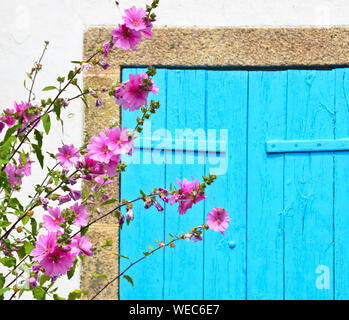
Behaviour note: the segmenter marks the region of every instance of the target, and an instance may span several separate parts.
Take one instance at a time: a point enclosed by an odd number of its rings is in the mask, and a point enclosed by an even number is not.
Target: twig
[[[100,290],[89,300],[93,300],[103,291],[110,285],[115,281],[118,279],[128,271],[132,266],[145,259],[148,255],[144,255],[144,256],[140,258],[136,261],[131,263],[124,271],[117,276],[111,280]],[[184,238],[179,238],[181,237],[174,239],[169,242],[162,247],[159,247],[153,250],[149,253],[149,255],[152,254],[157,251],[161,248],[168,246],[178,240],[182,240]]]

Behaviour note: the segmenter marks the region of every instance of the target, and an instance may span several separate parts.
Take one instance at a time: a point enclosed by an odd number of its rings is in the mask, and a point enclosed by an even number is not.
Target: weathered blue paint
[[[180,234],[203,222],[207,213],[215,206],[223,206],[229,212],[232,219],[225,236],[209,230],[205,234],[204,241],[193,244],[178,240],[175,248],[166,248],[131,268],[127,274],[133,278],[135,285],[134,289],[125,279],[120,279],[120,299],[349,299],[349,185],[349,69],[261,71],[159,69],[154,80],[159,87],[160,110],[151,117],[151,130],[169,129],[157,131],[155,136],[146,131],[140,135],[132,159],[140,159],[140,164],[130,164],[121,178],[121,198],[130,199],[137,197],[139,188],[149,193],[153,187],[168,187],[176,184],[176,178],[201,177],[208,174],[213,167],[213,160],[221,158],[227,161],[229,170],[207,189],[208,199],[199,203],[184,216],[179,216],[176,206],[166,205],[164,212],[160,213],[153,207],[145,211],[140,202],[134,205],[135,220],[121,231],[120,252],[134,261],[158,241],[169,240],[169,233]],[[188,135],[184,155],[178,153],[185,137],[176,136],[176,129],[191,129],[200,136]],[[121,123],[129,128],[136,126],[135,117],[141,113],[124,111]],[[127,79],[129,73],[138,73],[144,69],[124,68],[123,79]],[[121,258],[120,271],[128,265],[129,261]],[[175,164],[182,156],[185,163]],[[228,135],[218,132],[228,128]]]

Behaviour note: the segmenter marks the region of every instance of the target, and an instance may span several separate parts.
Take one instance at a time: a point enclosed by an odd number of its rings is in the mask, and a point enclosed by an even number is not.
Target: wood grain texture
[[[285,137],[286,96],[287,90],[287,72],[249,72],[248,133],[248,188],[247,211],[247,299],[283,299],[283,218],[284,214],[283,201],[283,175],[284,155],[266,155],[264,141],[271,139],[279,139]]]
[[[333,153],[296,153],[285,155],[285,193],[284,205],[287,212],[285,216],[285,251],[284,255],[285,281],[285,299],[333,299],[333,281],[332,277],[333,269]],[[334,71],[320,71],[288,70],[287,122],[287,139],[334,139],[334,124],[333,118],[334,112]],[[319,266],[325,266],[329,271],[331,276],[330,283],[330,289],[319,289],[316,285],[317,277],[321,276],[315,272]]]
[[[142,200],[133,204],[134,219],[128,227],[125,223],[120,233],[120,254],[126,255],[133,261],[143,256],[143,252],[149,251],[149,244],[155,248],[156,244],[155,239],[162,242],[164,231],[164,212],[159,213],[154,206],[145,211]],[[120,299],[134,300],[135,299],[163,299],[163,252],[158,252],[131,268],[127,275],[131,276],[135,285],[134,289],[129,282],[124,278],[120,279]],[[121,199],[133,200],[140,195],[140,188],[146,193],[151,193],[155,186],[163,186],[165,181],[165,164],[157,164],[147,161],[147,157],[152,155],[147,151],[141,152],[135,149],[134,154],[136,158],[140,156],[140,163],[133,163],[128,166],[125,172],[121,174]],[[154,130],[165,125],[166,96],[165,79],[166,70],[159,70],[154,79],[158,85],[162,93],[159,99],[162,106],[151,118],[151,122]],[[141,114],[140,110],[132,112],[127,111],[122,113],[122,125],[130,129],[134,128],[136,124],[136,116]],[[123,80],[128,80],[128,74],[140,73],[144,69],[128,68],[123,70]],[[124,270],[129,264],[128,260],[120,258],[120,271]],[[152,93],[148,99],[155,99]],[[125,209],[123,212],[126,215]]]
[[[349,206],[349,152],[336,152],[334,156],[334,171],[335,175],[334,192],[334,231],[335,253],[334,279],[335,289],[335,299],[349,299],[349,232],[349,214],[348,210]],[[349,69],[336,70],[336,81],[335,85],[336,91],[335,109],[336,113],[335,139],[340,139],[349,137]]]
[[[168,83],[167,118],[167,128],[174,137],[176,129],[192,129],[194,133],[198,129],[204,130],[205,126],[205,105],[205,70],[168,70]],[[203,299],[203,242],[191,243],[184,241],[179,241],[173,249],[165,250],[165,262],[166,269],[164,274],[165,280],[164,299]],[[166,205],[165,231],[168,240],[168,233],[179,234],[191,231],[192,227],[200,225],[204,222],[204,213],[205,203],[202,201],[197,204],[184,215],[179,215],[177,211],[177,205]],[[188,151],[183,157],[183,163],[173,163],[166,166],[166,183],[168,188],[171,183],[178,188],[176,182],[176,178],[182,179],[186,177],[189,181],[194,177],[200,181],[204,173],[204,165],[199,163],[205,155]]]
[[[153,164],[130,165],[121,179],[121,198],[129,198],[140,185],[145,192],[147,187],[176,185],[176,178],[200,178],[216,168],[219,161],[228,160],[227,172],[219,177],[207,190],[208,199],[197,204],[183,216],[178,215],[177,206],[166,205],[164,214],[158,214],[154,208],[144,211],[142,204],[135,206],[135,221],[121,232],[121,253],[135,257],[147,249],[148,244],[154,244],[154,239],[169,240],[169,233],[179,234],[205,222],[206,214],[215,206],[223,206],[229,213],[232,220],[225,236],[211,231],[206,232],[203,242],[189,243],[180,240],[173,249],[168,248],[144,261],[130,273],[136,283],[134,289],[124,280],[120,281],[120,299],[348,299],[347,283],[349,279],[348,216],[349,192],[347,185],[349,178],[349,153],[341,148],[341,143],[349,138],[349,69],[321,70],[247,71],[168,69],[158,69],[156,82],[160,89],[161,110],[151,120],[153,136],[143,138],[147,151],[141,145],[133,154]],[[267,153],[266,141],[279,142],[286,148],[276,153]],[[134,113],[123,112],[123,126],[134,126]],[[296,141],[305,148],[302,153],[287,149]],[[318,279],[327,271],[329,287],[321,287],[324,282]],[[195,144],[197,140],[208,142],[209,153],[203,152],[205,146]],[[123,76],[142,70],[125,68]],[[328,150],[323,150],[315,144],[326,141]],[[226,137],[221,129],[229,130]]]
[[[222,206],[228,211],[232,220],[225,236],[218,232],[208,231],[205,236],[204,243],[204,299],[246,299],[246,293],[246,169],[247,123],[247,103],[248,71],[239,72],[219,71],[207,71],[207,103],[206,107],[207,119],[207,131],[215,129],[215,140],[223,140],[221,129],[228,131],[227,142],[227,154],[209,154],[206,169],[206,176],[212,170],[217,169],[218,162],[223,169],[223,163],[227,162],[226,173],[219,175],[217,179],[207,190],[208,199],[205,204],[207,214],[213,207]]]

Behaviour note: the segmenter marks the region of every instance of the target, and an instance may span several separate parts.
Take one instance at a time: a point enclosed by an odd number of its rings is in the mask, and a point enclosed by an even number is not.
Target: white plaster
[[[34,61],[39,58],[45,39],[50,41],[49,49],[43,61],[43,69],[36,84],[36,91],[39,97],[49,97],[53,92],[44,93],[40,91],[44,86],[55,84],[57,76],[67,75],[71,66],[70,61],[82,59],[83,32],[90,26],[103,25],[111,26],[122,22],[122,11],[134,4],[139,7],[151,2],[142,0],[131,1],[127,0],[119,0],[120,6],[116,6],[114,0],[15,0],[9,1],[1,0],[0,19],[0,108],[12,107],[14,101],[27,100],[27,93],[23,87],[26,72],[30,71]],[[156,12],[158,16],[157,26],[195,26],[199,27],[236,26],[340,26],[349,25],[349,5],[348,0],[217,0],[160,0],[160,5]],[[46,151],[55,152],[62,142],[80,145],[82,141],[83,107],[78,101],[71,104],[63,116],[65,120],[65,130],[63,134],[59,126],[54,126],[45,144]],[[41,181],[43,173],[36,164],[31,178],[25,182],[24,192],[31,195],[32,185]],[[69,292],[79,287],[79,276],[70,281],[64,281],[58,294],[66,297]],[[70,91],[68,97],[76,92]],[[23,295],[29,299],[30,295]]]

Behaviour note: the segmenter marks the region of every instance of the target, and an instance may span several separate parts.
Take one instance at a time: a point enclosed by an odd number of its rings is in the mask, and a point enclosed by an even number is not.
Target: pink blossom
[[[14,102],[14,106],[16,111],[19,116],[21,116],[26,109],[32,106],[31,104],[25,103],[23,101],[19,104],[16,102]]]
[[[125,126],[121,131],[120,127],[117,126],[111,129],[110,130],[107,126],[105,129],[110,145],[114,147],[114,154],[128,154],[132,149],[133,140],[129,140],[127,133],[127,129]]]
[[[64,195],[66,196],[58,196],[57,200],[59,201],[59,205],[63,204],[70,201],[71,199],[72,198],[68,195]]]
[[[72,240],[70,245],[67,247],[70,249],[70,253],[75,256],[82,254],[84,254],[90,256],[92,255],[91,249],[92,245],[93,244],[89,241],[87,236],[85,236],[81,237],[78,233],[76,236],[74,236]]]
[[[191,182],[184,177],[183,182],[177,178],[177,182],[181,188],[172,194],[167,199],[164,194],[161,198],[166,202],[167,202],[171,205],[179,201],[178,211],[181,215],[185,214],[188,209],[192,208],[192,205],[197,203],[202,200],[208,198],[204,194],[199,192],[199,185],[196,179],[193,179],[193,182]]]
[[[103,50],[104,58],[107,58],[108,54],[109,56],[109,51],[111,47],[110,43],[108,42],[109,43],[105,43],[103,47]]]
[[[144,35],[144,36],[149,38],[153,36],[152,32],[152,28],[153,26],[151,22],[150,21],[146,21],[145,24],[146,24],[146,28],[141,31]]]
[[[124,21],[126,26],[130,29],[138,31],[142,31],[142,30],[146,29],[147,25],[144,20],[146,16],[146,12],[143,8],[138,9],[134,6],[133,6],[129,9],[125,10],[125,14],[127,15],[122,17]]]
[[[228,215],[228,213],[224,208],[220,207],[215,207],[208,213],[206,221],[207,225],[208,223],[209,228],[215,231],[219,231],[224,235],[226,234],[224,233],[228,226],[231,219]]]
[[[204,240],[203,239],[203,236],[201,235],[194,234],[191,239],[192,239],[193,244],[194,243],[200,241]]]
[[[89,169],[89,172],[92,174],[101,175],[105,174],[104,166],[103,163],[99,163],[92,159],[88,156],[85,156],[85,162],[83,166]]]
[[[79,205],[77,202],[74,205],[69,208],[71,210],[75,212],[76,216],[76,217],[74,220],[74,224],[75,224],[80,227],[86,226],[88,224],[88,220],[89,214],[86,207],[82,204]]]
[[[79,151],[72,143],[70,146],[66,145],[64,145],[60,148],[58,148],[59,152],[59,153],[56,154],[57,159],[59,160],[62,167],[67,168],[73,167],[77,162],[79,159]]]
[[[63,233],[63,228],[59,226],[61,223],[65,222],[65,218],[61,217],[61,212],[59,207],[55,207],[57,208],[48,208],[48,211],[50,215],[44,215],[43,220],[44,220],[43,225],[43,227],[47,229],[50,232],[55,232],[59,235]]]
[[[127,27],[126,24],[120,25],[119,23],[119,28],[117,29],[112,29],[113,41],[116,47],[117,47],[121,48],[125,50],[129,50],[131,48],[134,52],[136,49],[136,45],[140,42],[141,38],[141,32],[133,30]]]
[[[101,176],[97,176],[94,180],[99,184],[103,185],[112,184],[114,181],[110,179],[104,180],[105,179]]]
[[[107,175],[110,177],[113,177],[111,176],[115,175],[117,167],[121,160],[121,159],[120,155],[114,155],[106,166]]]
[[[12,187],[16,184],[22,184],[22,179],[21,179],[24,175],[23,170],[22,170],[11,164],[7,164],[5,168],[5,173],[8,175],[11,186]]]
[[[25,176],[27,176],[31,175],[31,164],[35,162],[36,161],[32,161],[28,158],[27,160],[26,158],[26,162],[25,166],[23,165],[21,157],[19,159],[20,165],[19,169],[20,168],[23,172]]]
[[[45,274],[52,277],[56,277],[60,275],[64,274],[73,266],[73,262],[76,258],[67,251],[63,250],[57,246],[57,242],[56,233],[50,232],[46,235],[40,235],[35,247],[31,253],[31,255],[35,260],[39,262],[43,269]]]
[[[114,149],[104,132],[100,132],[98,136],[95,136],[91,138],[91,140],[92,144],[88,144],[87,147],[89,149],[89,153],[88,155],[90,159],[101,162],[105,163],[109,163],[110,159],[113,157],[114,153],[113,154]]]
[[[115,99],[116,104],[121,104],[124,110],[128,110],[133,111],[139,109],[142,105],[147,105],[147,99],[150,91],[154,93],[154,94],[158,94],[158,87],[154,84],[153,80],[150,80],[148,76],[144,73],[140,74],[129,74],[129,80],[123,83],[120,87],[116,88],[114,93]]]
[[[10,127],[14,125],[16,123],[16,119],[13,116],[9,115],[8,114],[13,114],[14,116],[15,111],[12,109],[7,108],[5,111],[9,113],[4,115],[3,120],[6,124],[6,125]]]

